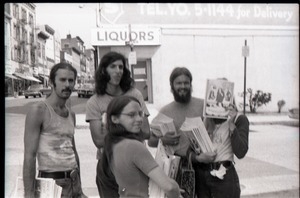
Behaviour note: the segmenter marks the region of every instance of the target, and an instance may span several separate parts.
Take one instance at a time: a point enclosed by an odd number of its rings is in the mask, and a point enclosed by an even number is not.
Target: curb
[[[290,121],[257,121],[253,122],[253,121],[251,122],[250,120],[250,125],[281,125],[292,126],[296,127],[299,126],[299,120],[292,121],[292,120]]]
[[[291,198],[298,198],[299,196],[299,189],[292,189],[288,190],[276,191],[263,193],[248,195],[242,195],[241,198],[284,198],[282,197]]]
[[[296,121],[253,121],[251,122],[250,120],[250,125],[284,125],[289,126],[296,127],[298,126],[299,128],[299,120],[294,120]],[[75,129],[89,129],[89,125],[76,125]]]

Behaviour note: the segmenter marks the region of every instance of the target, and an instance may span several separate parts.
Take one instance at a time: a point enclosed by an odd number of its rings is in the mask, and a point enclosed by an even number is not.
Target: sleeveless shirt
[[[70,108],[66,107],[68,111],[68,117],[62,117],[56,113],[51,105],[44,101],[48,110],[50,113],[50,121],[47,123],[44,122],[41,132],[37,154],[38,166],[38,170],[50,172],[63,171],[71,170],[77,167],[77,164],[74,151],[73,149],[72,140],[74,136],[74,131],[75,125],[71,113]]]

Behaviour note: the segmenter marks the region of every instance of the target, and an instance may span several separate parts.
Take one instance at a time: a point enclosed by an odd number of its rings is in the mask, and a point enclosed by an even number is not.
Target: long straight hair
[[[106,184],[111,186],[116,185],[115,179],[110,167],[111,167],[111,160],[113,156],[113,146],[124,139],[134,139],[140,141],[144,140],[143,139],[141,133],[136,134],[126,131],[126,129],[120,124],[115,124],[112,120],[111,116],[120,116],[123,110],[129,103],[133,101],[139,103],[137,104],[141,105],[139,101],[135,98],[130,96],[121,96],[114,98],[109,104],[107,110],[107,130],[108,132],[105,137],[104,142],[105,142],[104,146],[104,150],[102,154],[102,162],[101,166],[103,171],[101,176],[103,180]]]

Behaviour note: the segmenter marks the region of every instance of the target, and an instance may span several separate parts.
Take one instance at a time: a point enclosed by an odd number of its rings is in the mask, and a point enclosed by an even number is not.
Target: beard
[[[177,91],[172,88],[172,91],[174,98],[175,101],[181,103],[188,103],[190,101],[191,97],[191,89],[185,89],[187,92],[183,95],[181,95],[177,92],[179,91]]]

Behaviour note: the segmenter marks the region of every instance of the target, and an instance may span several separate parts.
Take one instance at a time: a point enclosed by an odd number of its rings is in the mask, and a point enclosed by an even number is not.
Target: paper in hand
[[[161,113],[158,113],[158,114],[152,121],[150,125],[151,130],[155,133],[155,135],[160,132],[159,136],[164,136],[166,133],[171,132],[175,133],[176,135],[176,131],[175,126],[173,122],[173,119]]]

